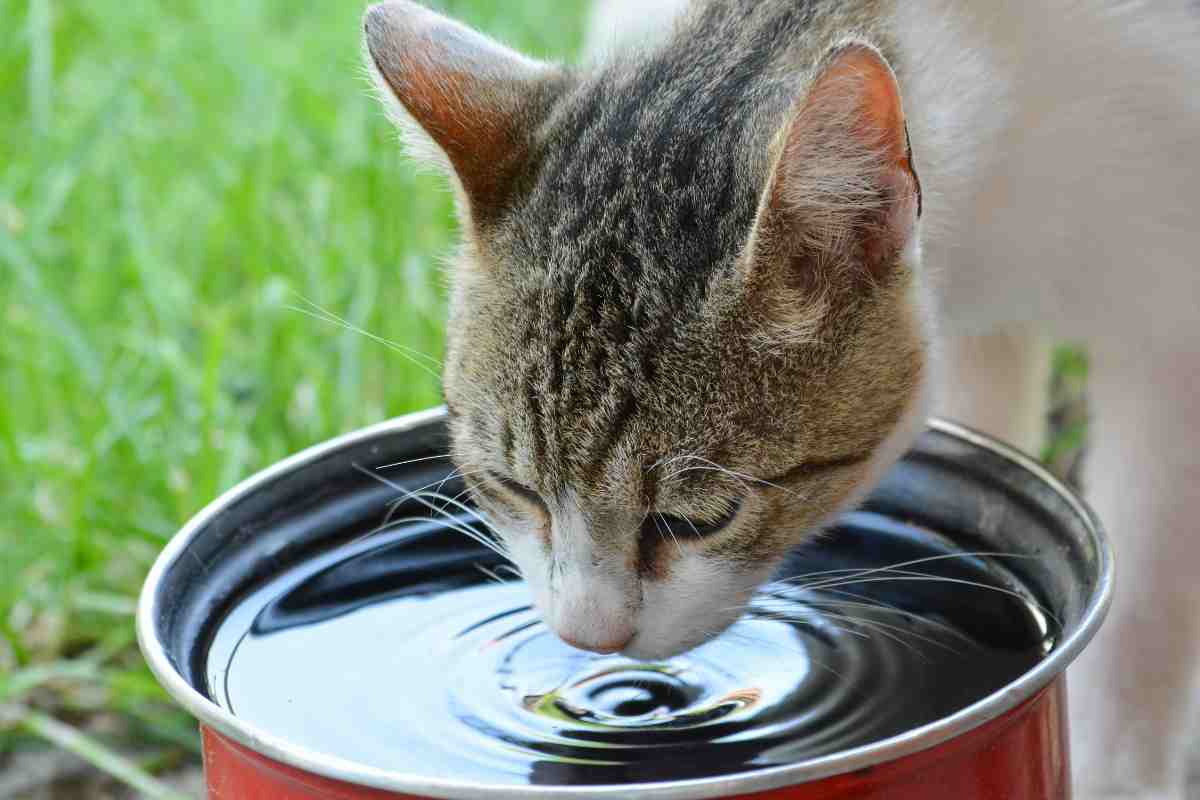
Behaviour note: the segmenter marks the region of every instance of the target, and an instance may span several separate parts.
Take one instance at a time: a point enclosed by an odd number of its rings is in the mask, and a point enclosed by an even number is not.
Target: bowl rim
[[[1061,641],[1045,660],[1006,687],[956,713],[888,739],[806,761],[733,775],[670,782],[587,786],[502,785],[409,775],[367,766],[299,746],[237,718],[202,695],[173,666],[154,626],[159,613],[158,588],[168,570],[214,517],[237,500],[276,480],[336,451],[384,436],[410,431],[445,418],[444,406],[388,420],[312,446],[263,470],[232,487],[196,514],[167,544],[148,573],[137,605],[136,628],[140,648],[153,674],[174,700],[205,726],[267,758],[315,775],[363,787],[444,800],[479,798],[486,800],[523,800],[545,798],[628,798],[631,792],[647,800],[695,800],[776,789],[861,770],[927,750],[999,718],[1037,696],[1060,677],[1096,634],[1111,604],[1115,580],[1112,549],[1094,512],[1059,480],[1034,459],[997,440],[953,422],[930,418],[927,428],[995,454],[1024,470],[1061,498],[1084,525],[1097,554],[1098,580],[1076,630]]]

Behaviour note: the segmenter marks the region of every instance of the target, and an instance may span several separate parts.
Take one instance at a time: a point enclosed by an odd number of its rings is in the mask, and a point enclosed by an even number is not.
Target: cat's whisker
[[[445,476],[433,486],[432,491],[441,493],[446,483],[452,480],[465,477],[464,476],[460,469],[455,469]]]
[[[297,306],[288,306],[289,309],[321,321],[338,326],[376,342],[403,356],[414,366],[436,379],[440,380],[440,375],[436,370],[441,368],[441,362],[425,354],[372,333],[312,304],[320,313]],[[420,357],[434,364],[433,368],[419,360]]]
[[[967,586],[997,592],[1015,598],[1023,603],[1031,605],[1057,625],[1061,626],[1060,620],[1049,610],[1026,595],[1016,591],[975,581],[914,573],[909,575],[874,577],[863,579],[851,579],[843,582],[828,584],[833,587],[884,582],[933,582]],[[828,587],[822,586],[823,590]]]
[[[427,508],[449,527],[463,534],[507,559],[512,560],[510,555],[499,539],[499,532],[485,519],[472,508],[453,500],[450,504],[473,516],[491,533],[495,535],[497,540],[478,532],[456,519],[427,499],[432,495],[435,499],[452,500],[444,495],[419,490],[414,492],[407,491],[401,486],[358,464],[353,464],[355,469],[377,481],[393,488],[405,494],[407,500],[414,500]]]
[[[421,358],[434,367],[440,368],[444,365],[439,359],[410,347],[374,334],[359,327],[330,310],[301,295],[297,295],[302,302],[309,306],[312,311],[311,316],[319,316],[327,321],[339,324],[354,332],[359,333],[379,342],[407,353],[416,358]],[[295,308],[299,311],[304,311],[304,309]]]
[[[402,486],[371,471],[364,468],[360,465],[354,464],[354,468],[375,480],[400,492],[401,496],[396,502],[401,503],[411,500],[415,500],[434,511],[444,514],[444,510],[432,506],[425,498],[432,496],[436,499],[453,500],[437,492],[426,491],[431,486],[445,482],[445,478],[414,490],[407,490]],[[482,517],[473,509],[455,501],[454,504],[473,516],[490,529],[490,523]]]
[[[478,563],[474,565],[476,569],[485,575],[492,581],[500,585],[505,585],[509,581],[505,581],[496,571]]]
[[[380,529],[384,528],[390,525],[395,515],[405,503],[412,499],[414,495],[421,493],[435,486],[439,487],[448,479],[444,478],[440,481],[435,481],[413,490],[407,491],[401,496],[390,503],[388,512]],[[390,483],[386,485],[394,485]]]
[[[738,473],[732,472],[718,467],[700,466],[693,466],[680,469],[666,477],[673,478],[691,472],[715,472],[727,475],[737,480],[745,486],[749,484],[757,484],[778,490],[787,494],[800,501],[807,500],[806,496],[773,482]]]
[[[822,616],[832,619],[841,620],[848,624],[854,625],[868,632],[867,636],[868,640],[872,634],[881,636],[895,643],[909,651],[915,657],[927,662],[931,659],[914,644],[906,641],[895,633],[875,624],[869,624],[859,618],[849,615],[831,614],[827,613]],[[931,639],[930,643],[936,644],[957,655],[961,655],[961,653]]]
[[[472,494],[473,491],[474,490],[468,487],[463,490],[456,495],[452,499],[455,501],[461,501],[468,495]]]
[[[438,500],[442,501],[449,507],[453,507],[472,517],[482,525],[493,533],[498,535],[500,531],[496,530],[496,525],[493,525],[491,521],[485,517],[477,510],[456,498],[451,498],[450,495],[428,489],[429,490],[421,493],[421,497],[433,500]]]
[[[663,456],[651,464],[646,469],[646,473],[653,473],[665,464],[670,463],[679,457],[671,457]]]
[[[426,491],[421,493],[421,497],[442,501],[449,507],[456,508],[474,518],[489,531],[495,535],[500,536],[500,532],[491,521],[486,518],[476,509],[456,499],[436,491]],[[444,508],[439,510],[444,511]]]
[[[447,508],[456,508],[469,514],[490,534],[497,537],[498,546],[500,534],[493,524],[477,513],[468,506],[444,495],[436,492],[426,491],[413,498],[429,509],[441,519],[454,521],[458,525],[468,529],[478,536],[486,535],[476,531],[464,522],[453,516],[448,512]],[[437,505],[435,501],[441,501],[443,505]],[[491,540],[491,536],[486,536],[489,540]]]
[[[481,469],[465,472],[460,468],[456,468],[448,474],[436,487],[436,491],[441,491],[447,482],[457,479],[461,479],[465,480],[468,475],[475,475],[485,471]]]
[[[848,600],[814,598],[805,602],[815,608],[822,608],[826,606],[832,606],[838,608],[857,608],[862,610],[883,612],[911,618],[913,614],[897,607],[877,600],[870,602],[863,602]],[[966,634],[950,625],[927,617],[922,617],[922,623],[940,630],[957,638],[970,642],[970,638]],[[847,592],[833,589],[831,593],[845,594],[850,597],[860,597]]]
[[[465,480],[467,477],[477,475],[488,471],[483,468],[464,472],[458,468],[446,476],[433,487],[432,491],[440,493],[446,483],[452,480],[461,479]],[[452,498],[454,501],[458,501],[465,495],[471,494],[473,490],[468,484],[463,490]],[[430,488],[427,485],[426,489]]]
[[[934,576],[930,573],[890,568],[871,568],[860,570],[848,570],[842,575],[830,576],[806,582],[799,578],[779,579],[767,585],[775,588],[778,593],[788,590],[798,592],[812,592],[824,590],[826,586],[838,586],[846,582],[877,575],[896,576]]]
[[[902,643],[902,637],[907,636],[919,641],[959,656],[963,655],[963,651],[933,637],[922,634],[902,626],[886,623],[876,620],[869,620],[850,614],[842,614],[826,611],[821,611],[822,617],[843,620],[870,630],[874,630],[889,638]]]
[[[806,578],[845,573],[856,573],[869,574],[876,571],[886,571],[947,560],[974,558],[996,558],[1029,559],[1036,557],[1031,555],[1007,552],[973,551],[958,553],[944,554],[890,564],[872,568],[834,569],[798,574],[775,582],[792,581],[798,581]]]
[[[878,575],[893,577],[947,577],[916,570],[902,569],[897,567],[880,570],[872,569],[858,575],[849,575],[838,578],[833,578],[802,584],[798,587],[806,590],[819,591],[826,585],[839,585],[845,581],[872,577]]]
[[[910,613],[880,601],[870,602],[823,598],[817,595],[792,598],[772,591],[772,584],[768,584],[751,602],[757,617],[789,621],[805,621],[807,615],[790,606],[797,604],[821,619],[840,618],[854,621],[865,627],[876,626],[901,632],[961,655],[961,652],[944,643],[903,627],[855,616],[837,614],[836,609],[846,608],[885,612],[910,617]],[[923,623],[968,643],[973,643],[967,635],[952,626],[935,620],[922,618]],[[787,594],[811,593],[788,587]],[[789,606],[773,605],[770,601],[775,599]],[[846,592],[839,592],[856,598],[860,597]],[[836,611],[829,611],[827,607],[832,607]],[[725,610],[735,610],[735,606]],[[836,592],[840,590],[822,590]]]
[[[395,516],[403,505],[414,495],[427,489],[435,484],[431,483],[417,489],[405,492],[402,496],[388,503],[388,510],[382,522],[376,527],[364,534],[350,541],[356,543],[372,537],[390,528],[395,522]],[[394,488],[401,488],[389,481],[383,481],[385,485]]]
[[[666,538],[663,534],[664,528],[674,542],[681,559],[684,555],[682,546],[678,539],[665,521],[661,513],[655,512],[655,524],[661,538]]]
[[[750,643],[756,646],[769,647],[778,651],[793,654],[801,654],[806,651],[801,647],[794,647],[743,631],[727,630],[715,634],[716,636]]]
[[[813,621],[804,616],[796,616],[783,611],[776,613],[761,613],[754,615],[753,619],[806,625],[814,629],[818,629],[818,625]],[[868,634],[860,630],[854,630],[835,625],[821,624],[819,629],[830,629],[865,639],[870,639]],[[849,620],[853,618],[847,617],[840,617]]]
[[[482,533],[463,523],[431,503],[426,503],[427,508],[434,514],[434,518],[443,523],[449,528],[462,534],[506,559],[511,557],[502,543]]]
[[[452,458],[451,454],[441,454],[385,464],[375,467],[376,470],[383,470],[397,468],[414,464],[438,460],[443,460]]]
[[[698,455],[683,455],[673,458],[669,463],[684,459],[702,462],[702,466],[684,467],[665,476],[664,480],[668,480],[691,471],[715,471],[733,478],[743,483],[753,483],[780,490],[801,500],[805,499],[793,490],[767,480],[729,469]]]
[[[923,636],[907,629],[849,615],[822,611],[817,615],[821,623],[820,628],[833,630],[864,639],[870,639],[871,634],[877,634],[894,641],[920,657],[924,657],[912,643],[904,641],[895,631],[907,634],[933,645],[941,647],[961,656],[960,652],[932,638]],[[815,622],[806,615],[798,615],[785,610],[774,613],[759,613],[756,618],[789,623],[815,626]],[[827,620],[840,620],[856,628],[828,624]]]

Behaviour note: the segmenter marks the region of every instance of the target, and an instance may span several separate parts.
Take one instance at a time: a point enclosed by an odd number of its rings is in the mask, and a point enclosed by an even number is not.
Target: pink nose
[[[570,635],[559,633],[560,638],[571,647],[604,655],[618,653],[625,649],[633,637],[632,633],[618,637],[594,638]]]

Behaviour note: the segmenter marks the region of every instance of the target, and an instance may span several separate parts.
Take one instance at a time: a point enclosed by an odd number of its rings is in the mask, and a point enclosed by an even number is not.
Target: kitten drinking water
[[[1200,22],[1186,3],[942,0],[614,0],[597,7],[596,59],[584,69],[534,61],[415,3],[394,0],[371,8],[364,21],[371,68],[415,155],[446,170],[457,193],[464,240],[454,270],[445,382],[456,460],[534,592],[537,609],[559,636],[580,648],[658,659],[696,647],[730,625],[784,554],[865,493],[936,409],[1030,448],[1038,441],[1048,335],[1087,341],[1093,355],[1095,439],[1086,486],[1117,541],[1122,577],[1110,624],[1072,676],[1080,797],[1182,797],[1200,634],[1200,594],[1191,511],[1200,499],[1200,105],[1193,88],[1200,71]]]

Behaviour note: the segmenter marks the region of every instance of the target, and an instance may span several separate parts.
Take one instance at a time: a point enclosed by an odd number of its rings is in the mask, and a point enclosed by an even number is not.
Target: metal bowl
[[[169,543],[149,574],[140,601],[136,626],[142,650],[153,672],[172,697],[199,720],[204,734],[210,798],[430,798],[506,800],[567,797],[677,800],[724,797],[937,799],[982,800],[1058,798],[1070,796],[1065,713],[1065,670],[1094,636],[1107,610],[1113,587],[1112,554],[1096,519],[1080,500],[1033,460],[989,438],[948,422],[935,421],[866,501],[870,510],[963,538],[973,548],[1030,555],[1013,569],[1063,625],[1057,646],[1042,662],[1006,687],[959,712],[884,741],[795,764],[717,778],[621,786],[498,786],[458,780],[452,774],[433,780],[367,767],[297,746],[230,714],[205,695],[204,662],[213,628],[239,596],[286,565],[327,550],[382,516],[396,492],[369,479],[354,465],[407,461],[446,452],[445,413],[439,408],[389,421],[308,449],[244,481],[204,509]],[[417,464],[401,483],[427,482],[439,467]]]

